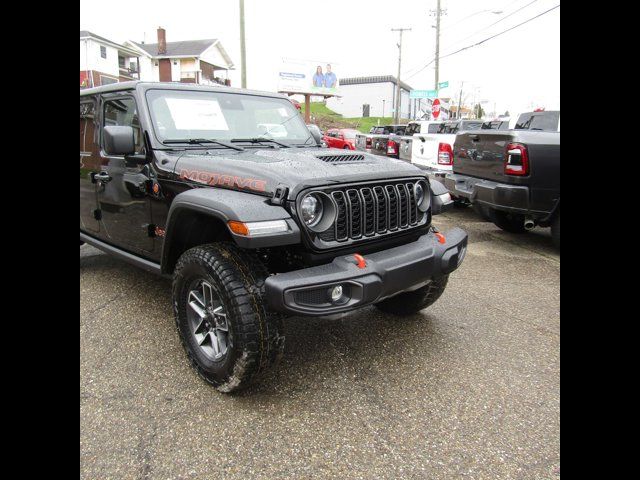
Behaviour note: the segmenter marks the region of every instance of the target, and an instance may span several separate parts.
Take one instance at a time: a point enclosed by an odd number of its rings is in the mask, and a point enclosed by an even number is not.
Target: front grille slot
[[[396,190],[393,185],[386,185],[385,191],[387,195],[389,200],[388,217],[388,230],[392,231],[398,229],[398,199]]]
[[[357,190],[353,189],[349,189],[347,192],[347,197],[351,220],[350,223],[350,237],[354,239],[360,238],[362,235],[362,209],[360,197]]]
[[[343,242],[381,235],[422,225],[428,220],[423,213],[418,210],[416,201],[414,188],[415,180],[404,180],[398,183],[381,182],[376,185],[348,186],[341,186],[331,187],[324,190],[335,202],[337,217],[335,224],[329,229],[318,234],[319,239],[325,243]]]
[[[337,218],[335,226],[335,238],[339,241],[348,239],[347,214],[347,207],[345,194],[341,191],[336,191],[332,193],[332,197],[336,203],[337,211]]]
[[[364,235],[367,236],[373,235],[375,232],[375,223],[376,217],[375,213],[376,207],[375,209],[376,204],[371,188],[362,188],[361,191],[363,202],[363,207],[364,211],[363,215],[364,219]]]

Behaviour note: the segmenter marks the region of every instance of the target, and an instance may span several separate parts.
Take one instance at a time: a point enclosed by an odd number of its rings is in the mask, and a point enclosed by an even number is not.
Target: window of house
[[[136,148],[137,153],[141,150],[141,133],[140,125],[137,113],[136,104],[134,99],[129,97],[112,100],[109,100],[104,103],[104,111],[103,126],[133,126]]]
[[[100,46],[100,53],[101,57],[105,59],[107,58],[107,54],[106,47],[104,46]]]
[[[124,57],[122,56],[118,56],[118,58],[119,68],[123,68],[122,69],[126,68],[126,61]]]

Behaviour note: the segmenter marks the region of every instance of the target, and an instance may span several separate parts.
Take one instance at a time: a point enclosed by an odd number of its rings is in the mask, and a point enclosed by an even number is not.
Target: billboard
[[[309,60],[301,60],[283,59],[282,63],[279,70],[278,87],[278,91],[283,92],[304,93],[316,95],[339,95],[339,81],[336,72],[336,65],[329,62],[324,62]]]

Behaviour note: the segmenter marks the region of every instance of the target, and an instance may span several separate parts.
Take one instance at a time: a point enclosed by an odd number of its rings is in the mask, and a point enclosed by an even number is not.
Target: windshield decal
[[[258,192],[266,192],[266,181],[261,179],[247,178],[225,174],[214,173],[210,172],[194,170],[182,169],[179,174],[179,178],[189,180],[198,183],[214,186],[223,186],[242,189],[249,189]]]
[[[175,126],[179,130],[192,130],[205,131],[210,130],[221,131],[219,130],[228,131],[229,128],[218,101],[214,98],[201,99],[181,98],[167,98],[166,102]]]

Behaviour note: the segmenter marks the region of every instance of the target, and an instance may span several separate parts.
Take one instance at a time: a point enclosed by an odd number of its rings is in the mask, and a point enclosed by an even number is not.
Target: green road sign
[[[437,90],[411,90],[409,96],[411,99],[416,98],[436,98],[437,96]]]
[[[446,81],[438,83],[438,88],[444,88],[448,87],[449,84],[448,81]]]

